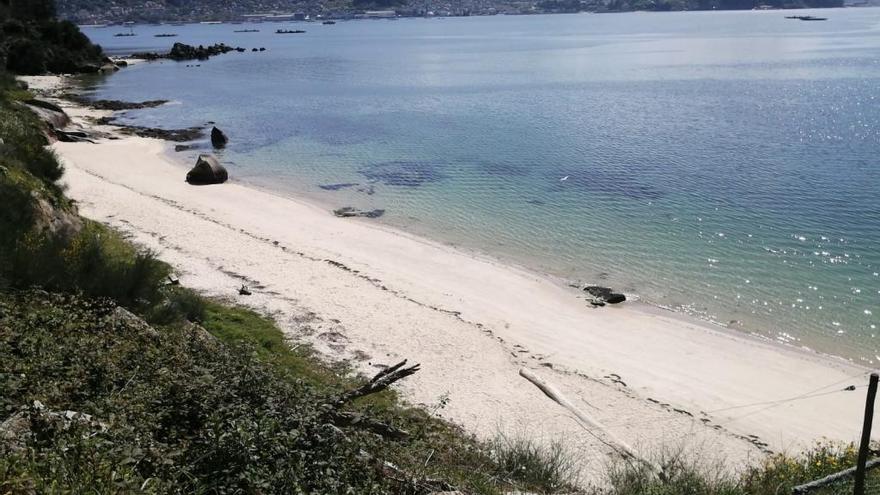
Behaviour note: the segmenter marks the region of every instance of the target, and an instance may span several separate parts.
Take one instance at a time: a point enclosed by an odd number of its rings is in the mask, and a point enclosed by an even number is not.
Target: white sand
[[[229,184],[195,187],[184,183],[186,169],[168,154],[165,142],[131,137],[98,143],[54,144],[67,166],[66,181],[83,214],[126,232],[176,267],[184,284],[213,295],[224,296],[271,313],[294,340],[310,341],[331,358],[352,360],[365,373],[404,357],[422,364],[422,371],[401,386],[408,400],[434,408],[446,397],[449,403],[436,411],[486,439],[500,432],[561,439],[582,454],[589,476],[598,472],[610,449],[574,422],[573,417],[517,374],[525,366],[561,389],[576,404],[643,453],[682,446],[739,462],[760,460],[762,453],[745,436],[754,435],[775,450],[795,450],[821,437],[850,441],[858,439],[865,389],[781,403],[736,407],[865,384],[867,370],[830,358],[783,347],[705,325],[674,314],[635,303],[592,310],[576,292],[551,279],[377,225],[373,220],[340,219],[315,206],[236,184],[234,167]],[[255,295],[238,297],[236,288],[247,283]],[[348,271],[325,261],[343,263]]]

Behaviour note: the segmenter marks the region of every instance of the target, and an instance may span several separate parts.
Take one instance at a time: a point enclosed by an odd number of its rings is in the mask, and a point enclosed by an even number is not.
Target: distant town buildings
[[[822,7],[848,6],[880,5],[880,0],[329,0],[322,2],[315,0],[178,0],[171,2],[160,0],[57,0],[60,16],[81,24],[98,24],[127,22],[165,22],[242,21],[271,22],[361,18],[366,19],[389,19],[399,17],[463,16],[478,15],[624,11],[631,10],[685,10]]]

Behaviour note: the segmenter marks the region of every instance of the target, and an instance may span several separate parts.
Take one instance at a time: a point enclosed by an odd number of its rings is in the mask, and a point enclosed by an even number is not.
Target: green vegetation
[[[731,466],[720,464],[708,466],[691,452],[689,458],[681,453],[661,455],[657,462],[665,468],[662,479],[643,466],[619,460],[612,463],[607,474],[610,487],[589,492],[594,495],[769,495],[790,494],[795,486],[812,481],[854,466],[856,461],[856,450],[852,444],[842,444],[824,441],[820,442],[805,452],[795,455],[778,454],[770,456],[760,465],[746,469],[738,475],[731,474]],[[814,492],[815,495],[850,495],[852,491],[852,478]],[[868,473],[868,487],[880,487],[880,474],[876,470]]]
[[[0,0],[0,66],[18,74],[41,74],[46,72],[61,73],[96,72],[100,66],[103,57],[101,47],[92,44],[86,36],[72,22],[55,20],[55,0]]]

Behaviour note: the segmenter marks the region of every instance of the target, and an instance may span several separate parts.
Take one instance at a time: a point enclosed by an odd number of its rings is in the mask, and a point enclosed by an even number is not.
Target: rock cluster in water
[[[178,42],[173,45],[169,53],[163,54],[152,52],[133,53],[132,58],[147,60],[169,59],[177,61],[194,60],[206,60],[213,56],[224,54],[232,51],[245,52],[245,48],[229,46],[223,43],[214,44],[207,47],[200,45],[197,47]]]

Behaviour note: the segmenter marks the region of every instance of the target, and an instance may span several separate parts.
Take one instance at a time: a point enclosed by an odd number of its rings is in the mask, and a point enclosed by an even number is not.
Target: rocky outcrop
[[[70,118],[61,107],[52,103],[43,100],[31,99],[24,102],[32,112],[36,114],[41,120],[45,122],[53,129],[60,129],[66,126],[70,123]]]
[[[76,94],[62,94],[61,98],[98,110],[120,111],[127,110],[153,108],[160,106],[168,102],[168,100],[152,100],[141,102],[129,102],[117,100],[91,100],[84,96]]]
[[[359,217],[372,218],[378,218],[385,214],[385,209],[364,210],[360,210],[353,207],[343,207],[333,211],[334,215],[341,218]]]
[[[582,289],[594,298],[593,305],[618,304],[624,302],[626,299],[625,295],[615,292],[610,288],[598,286],[588,286]]]
[[[206,47],[201,44],[197,47],[178,42],[173,45],[169,53],[163,54],[151,52],[144,52],[132,54],[131,58],[146,60],[168,59],[177,61],[198,60],[206,60],[213,56],[224,54],[233,51],[237,51],[241,52],[245,49],[238,47],[232,47],[223,43],[220,43]]]
[[[49,235],[52,237],[64,239],[71,239],[83,228],[82,220],[79,216],[76,211],[68,211],[54,206],[46,198],[34,196],[33,206],[34,222],[34,228],[36,232]]]
[[[186,182],[195,185],[200,185],[219,184],[228,180],[228,171],[218,162],[216,158],[210,155],[200,155],[195,166],[189,171],[186,177]]]
[[[228,138],[221,130],[214,126],[211,131],[211,139],[212,145],[216,148],[221,148],[225,147],[228,142]]]

